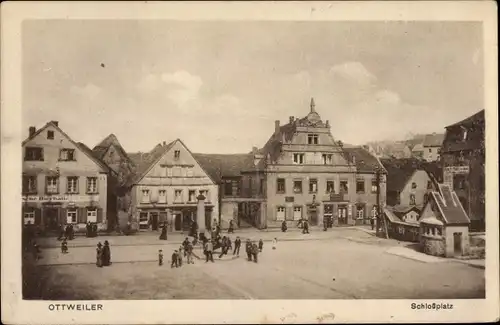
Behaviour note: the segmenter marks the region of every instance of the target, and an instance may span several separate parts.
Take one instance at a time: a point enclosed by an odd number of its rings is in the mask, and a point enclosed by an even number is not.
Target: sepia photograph
[[[498,225],[497,195],[487,196],[486,183],[499,175],[487,172],[486,152],[498,146],[497,135],[487,143],[487,132],[496,132],[496,116],[486,111],[485,25],[479,20],[435,20],[161,19],[24,18],[19,29],[19,128],[15,142],[21,156],[8,158],[17,167],[20,196],[8,218],[19,226],[21,299],[27,302],[47,302],[48,310],[103,310],[107,301],[316,300],[407,300],[421,306],[432,300],[441,310],[454,309],[449,300],[486,300],[486,255],[498,262],[498,252],[487,250],[487,229]],[[318,317],[315,322],[334,322],[334,313]],[[496,205],[487,219],[489,199]],[[494,276],[499,264],[492,264]]]

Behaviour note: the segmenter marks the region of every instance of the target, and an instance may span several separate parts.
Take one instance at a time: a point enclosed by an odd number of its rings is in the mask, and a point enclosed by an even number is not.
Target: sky
[[[330,120],[332,137],[345,143],[359,145],[370,141],[403,139],[410,133],[444,132],[444,127],[472,115],[483,108],[483,49],[481,24],[473,22],[325,22],[247,21],[91,20],[35,20],[23,22],[22,38],[23,42],[23,136],[27,136],[29,126],[41,127],[51,120],[59,120],[59,125],[73,140],[82,142],[92,148],[110,133],[115,134],[127,152],[149,151],[158,143],[180,138],[192,152],[221,153],[248,153],[253,146],[262,147],[273,132],[275,119],[287,124],[289,116],[302,117],[308,114],[310,98],[314,97],[317,111],[324,120]]]

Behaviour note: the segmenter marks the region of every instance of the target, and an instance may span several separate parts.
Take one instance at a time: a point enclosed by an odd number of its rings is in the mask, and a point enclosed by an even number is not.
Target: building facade
[[[83,145],[75,142],[64,132],[60,129],[57,121],[51,121],[37,131],[35,127],[29,127],[29,136],[22,144],[23,151],[22,210],[24,224],[33,224],[42,231],[58,231],[60,225],[73,224],[76,231],[84,231],[86,222],[96,222],[100,229],[107,229],[107,217],[108,179],[109,168],[89,153]]]
[[[420,221],[420,243],[424,252],[430,255],[450,257],[468,255],[470,251],[469,232],[469,227],[470,221],[456,193],[446,184],[439,184],[438,190],[432,192],[429,200],[422,213]]]
[[[314,100],[311,100],[310,113],[302,119],[290,117],[288,123],[282,126],[279,121],[275,121],[275,131],[256,157],[256,168],[263,171],[251,176],[256,183],[252,185],[253,193],[263,193],[266,200],[266,219],[262,221],[264,227],[278,226],[284,221],[295,223],[302,219],[306,219],[313,225],[321,225],[325,222],[335,225],[352,225],[358,223],[369,223],[369,218],[377,212],[377,168],[379,172],[380,184],[380,202],[385,202],[385,170],[376,158],[363,148],[343,148],[342,143],[334,140],[330,130],[329,121],[323,122],[315,109]]]
[[[425,170],[423,166],[416,161],[410,160],[381,160],[387,171],[387,206],[412,207],[423,208],[428,198],[430,192],[436,190],[437,186],[437,181],[435,177]]]
[[[485,227],[485,121],[484,110],[483,110],[457,123],[446,127],[446,132],[442,148],[442,159],[444,183],[449,185],[457,194],[461,202],[471,221],[471,230],[484,231]]]
[[[441,147],[443,142],[444,136],[443,134],[439,134],[433,133],[434,134],[429,134],[424,137],[423,146],[424,151],[423,152],[423,157],[426,161],[431,162],[440,160],[441,154]]]
[[[212,220],[218,218],[219,200],[218,185],[205,171],[182,141],[178,139],[168,144],[164,143],[157,145],[150,154],[145,155],[143,161],[137,167],[136,174],[130,185],[131,211],[131,222],[134,228],[141,230],[157,230],[166,222],[170,231],[186,231],[190,229],[192,223],[197,221],[197,210],[198,198],[200,194],[204,196],[205,216],[205,227],[210,227]]]
[[[128,187],[135,174],[136,167],[114,134],[110,134],[92,149],[92,154],[98,159],[106,164],[114,173],[115,177],[111,178],[109,183],[108,210],[108,219],[110,223],[110,228],[114,229],[117,226],[123,229],[129,220],[130,210],[130,193]]]

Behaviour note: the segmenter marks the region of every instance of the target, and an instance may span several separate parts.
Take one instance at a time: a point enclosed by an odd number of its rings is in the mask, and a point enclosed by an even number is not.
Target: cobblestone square
[[[426,259],[418,260],[393,254],[399,242],[392,240],[381,240],[359,230],[345,229],[328,232],[312,232],[311,237],[298,233],[242,233],[237,235],[254,240],[264,237],[266,241],[258,263],[247,262],[243,246],[239,258],[227,257],[220,259],[215,255],[215,263],[207,263],[203,260],[196,260],[194,265],[184,265],[179,268],[170,269],[170,254],[181,243],[174,237],[160,245],[160,241],[154,236],[141,236],[129,237],[130,245],[119,244],[123,237],[117,237],[115,246],[111,238],[113,264],[109,267],[99,268],[94,265],[94,239],[79,238],[68,254],[61,254],[59,248],[46,248],[36,268],[37,288],[31,296],[46,299],[439,299],[484,298],[485,292],[484,270],[450,260],[437,261]],[[157,259],[158,249],[163,249],[165,261],[163,266],[158,266]],[[275,236],[279,238],[277,249],[273,251],[269,240]]]

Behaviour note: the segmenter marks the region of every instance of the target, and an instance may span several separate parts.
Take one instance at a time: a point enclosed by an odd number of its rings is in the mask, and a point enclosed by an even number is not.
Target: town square
[[[473,23],[326,22],[304,23],[296,22],[104,21],[27,21],[23,28],[23,56],[22,165],[22,190],[16,218],[22,228],[23,299],[32,300],[295,299],[474,299],[486,297],[486,127],[488,116],[483,99],[481,26]]]
[[[484,265],[465,263],[461,260],[449,260],[423,256],[395,240],[378,239],[365,230],[343,228],[328,232],[318,229],[305,236],[299,230],[284,234],[277,232],[243,232],[234,234],[245,238],[264,239],[264,247],[258,263],[248,262],[243,250],[237,259],[231,254],[221,259],[215,256],[215,263],[205,263],[204,257],[191,265],[184,264],[181,268],[170,268],[170,256],[166,260],[164,266],[158,266],[157,253],[160,248],[167,253],[177,248],[184,237],[172,235],[171,243],[159,243],[156,236],[137,236],[128,240],[123,237],[111,238],[113,263],[109,268],[96,268],[94,243],[99,240],[77,239],[68,254],[62,254],[55,240],[45,242],[50,248],[44,249],[39,271],[44,275],[30,286],[31,299],[79,300],[106,299],[348,299],[442,299],[483,298],[485,294]],[[276,236],[280,238],[275,250],[271,249],[272,239]]]

